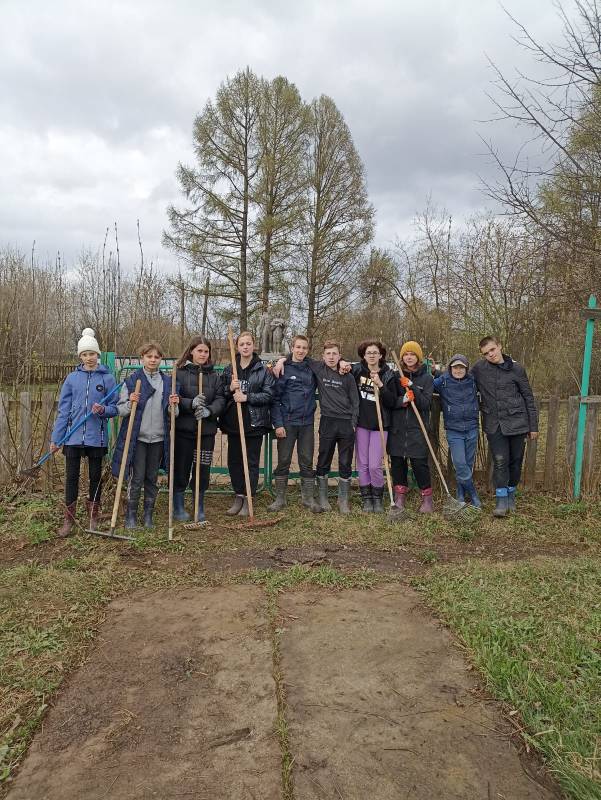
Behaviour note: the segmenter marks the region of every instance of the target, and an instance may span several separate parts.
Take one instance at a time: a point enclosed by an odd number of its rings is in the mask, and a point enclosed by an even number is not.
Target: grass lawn
[[[589,800],[601,798],[601,562],[587,557],[567,560],[540,559],[526,563],[491,566],[473,562],[457,567],[438,567],[427,576],[418,579],[418,585],[433,608],[464,641],[472,661],[485,677],[488,686],[494,695],[508,704],[511,716],[528,746],[541,752],[568,797]]]
[[[236,581],[263,584],[267,598],[282,589],[317,585],[339,590],[352,587],[370,589],[376,582],[406,580],[408,575],[395,569],[395,559],[403,555],[409,560],[425,600],[465,643],[467,651],[494,694],[507,703],[509,716],[529,746],[540,751],[570,799],[600,798],[601,718],[601,504],[571,503],[545,497],[520,498],[520,514],[503,521],[492,520],[487,512],[479,524],[455,528],[438,515],[393,527],[383,516],[353,514],[344,520],[336,514],[312,515],[294,505],[277,526],[238,531],[223,513],[228,500],[211,494],[207,503],[211,526],[192,532],[178,526],[174,540],[167,543],[162,526],[155,532],[138,532],[134,545],[79,535],[64,541],[52,539],[58,520],[56,498],[40,496],[5,503],[0,509],[0,797],[8,789],[7,778],[15,768],[62,679],[85,658],[110,600],[139,588],[157,589],[175,586],[208,586]],[[378,572],[342,565],[295,565],[288,569],[256,569],[251,558],[236,563],[234,556],[242,553],[265,554],[284,547],[319,548],[327,545],[379,556]],[[284,776],[293,754],[288,753],[284,702],[278,721]],[[160,495],[159,521],[163,523],[167,496]],[[268,498],[260,498],[257,514],[263,517]],[[218,569],[206,569],[210,558],[221,558]]]

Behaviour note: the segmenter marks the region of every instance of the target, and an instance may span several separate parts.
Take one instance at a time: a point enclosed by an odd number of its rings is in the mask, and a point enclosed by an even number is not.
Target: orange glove
[[[410,379],[403,375],[401,375],[400,379],[400,383],[402,387],[406,389],[410,388],[413,384],[413,383]]]
[[[407,389],[402,401],[404,405],[407,404],[414,402],[415,398],[414,392],[410,389]]]

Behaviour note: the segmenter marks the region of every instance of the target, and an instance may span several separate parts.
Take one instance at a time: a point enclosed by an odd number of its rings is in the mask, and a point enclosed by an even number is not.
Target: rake
[[[54,455],[58,450],[54,451],[50,450],[43,455],[32,467],[20,470],[19,477],[28,478],[35,478],[39,470],[44,463]],[[93,416],[95,412],[90,411],[81,418],[74,426],[70,428],[64,436],[56,443],[58,448],[65,444],[67,440]],[[123,383],[119,383],[102,398],[99,402],[100,405],[105,405],[108,400],[123,386]]]
[[[110,530],[106,532],[91,528],[85,529],[87,533],[103,537],[127,541],[135,541],[133,537],[126,536],[115,534],[117,524],[119,505],[130,443],[138,404],[137,401],[132,401],[123,451],[119,472],[111,520]],[[134,393],[139,393],[141,389],[141,380],[137,379],[135,386]]]
[[[172,541],[173,537],[173,505],[174,483],[174,468],[175,446],[175,434],[176,408],[174,404],[170,404],[170,436],[169,459],[169,476],[168,499],[168,541]],[[171,395],[176,394],[176,365],[174,364],[172,369],[171,378]]]
[[[194,521],[190,523],[185,524],[184,528],[191,530],[199,529],[206,525],[206,520],[198,521],[199,505],[200,479],[201,442],[202,428],[202,418],[199,418],[197,426],[196,451],[195,479],[194,514]],[[202,368],[200,368],[198,379],[198,393],[202,395],[203,387],[203,377]]]
[[[438,460],[433,449],[431,442],[420,413],[414,401],[411,401],[411,406],[415,414],[422,432],[426,441],[430,454],[435,465],[443,487],[446,496],[443,502],[442,513],[444,517],[450,521],[467,523],[479,516],[479,511],[472,506],[458,500],[452,496]],[[404,374],[398,358],[393,349],[392,355],[400,375]]]
[[[384,433],[382,416],[380,402],[379,387],[374,384],[374,393],[376,405],[376,410],[383,454],[387,485],[390,501],[390,508],[388,514],[388,520],[396,522],[401,522],[412,518],[411,514],[406,508],[400,509],[394,504],[394,495],[385,438]]]

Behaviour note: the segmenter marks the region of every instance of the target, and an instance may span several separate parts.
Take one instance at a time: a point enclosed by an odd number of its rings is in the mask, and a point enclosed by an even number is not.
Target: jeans
[[[352,462],[355,440],[355,434],[350,420],[326,417],[321,417],[319,431],[319,446],[317,467],[316,472],[317,476],[327,476],[330,470],[336,446],[338,446],[339,474],[342,479],[349,479],[352,475]]]
[[[503,435],[499,426],[493,434],[487,434],[488,441],[493,459],[493,483],[495,488],[516,487],[520,479],[526,439],[526,434],[521,434],[510,436]]]
[[[478,429],[463,432],[446,430],[446,436],[456,474],[456,479],[458,483],[468,483],[472,478],[478,440]]]
[[[288,477],[291,461],[295,445],[297,449],[297,454],[301,477],[308,478],[314,478],[313,462],[314,448],[314,427],[312,423],[308,425],[299,426],[291,425],[285,426],[286,437],[282,439],[277,439],[277,446],[278,460],[277,467],[272,474],[277,477]]]
[[[382,460],[383,455],[381,435],[379,430],[373,430],[357,427],[356,432],[356,455],[359,486],[365,486],[384,487]],[[387,437],[387,431],[384,431],[384,442]]]
[[[187,437],[182,435],[176,435],[175,442],[174,475],[174,493],[184,492],[190,486],[194,491],[195,483],[196,438]],[[215,438],[214,433],[207,436],[201,436],[200,465],[200,490],[205,492],[209,485],[210,474]]]
[[[232,486],[235,493],[239,495],[246,495],[246,491],[241,441],[240,437],[234,434],[228,434],[228,449],[227,460]],[[245,436],[251,492],[252,497],[256,496],[259,476],[260,454],[264,436]]]
[[[417,483],[420,490],[430,488],[431,484],[431,480],[429,466],[427,458],[412,458],[410,459],[399,456],[391,456],[391,472],[394,485],[408,486],[408,462],[411,461],[411,466]]]
[[[136,446],[132,464],[132,470],[128,488],[128,498],[131,505],[137,507],[143,485],[144,489],[144,502],[154,506],[158,492],[157,482],[159,469],[163,458],[164,448],[164,441],[148,443],[137,440]]]

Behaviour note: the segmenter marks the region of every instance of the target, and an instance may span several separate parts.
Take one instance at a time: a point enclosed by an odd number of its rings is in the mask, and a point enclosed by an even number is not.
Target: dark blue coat
[[[91,411],[93,404],[98,402],[116,386],[115,378],[104,365],[98,365],[94,371],[87,371],[80,365],[68,375],[62,386],[58,406],[58,412],[50,440],[57,444],[75,424]],[[106,420],[117,415],[117,394],[106,403],[104,414],[93,414],[64,444],[76,446],[108,447],[108,441]]]
[[[434,391],[440,395],[445,429],[464,433],[477,430],[479,426],[479,404],[475,378],[469,371],[462,380],[455,379],[448,371],[434,379]]]
[[[155,390],[150,384],[142,368],[137,370],[126,379],[125,383],[130,394],[134,391],[137,379],[141,379],[141,396],[138,404],[128,451],[125,473],[127,475],[131,467],[142,419],[142,414],[147,401],[154,394]],[[171,392],[171,374],[161,373],[163,381],[163,394],[162,403],[164,414],[164,424],[165,436],[163,440],[163,458],[161,464],[162,469],[168,470],[169,463],[170,424],[169,417],[169,396]],[[129,420],[129,416],[122,419],[111,466],[112,473],[116,478],[119,474]]]
[[[275,385],[274,398],[271,409],[271,416],[273,427],[300,426],[313,425],[316,403],[316,379],[307,361],[294,362],[290,356],[285,360],[284,373],[276,381]]]

